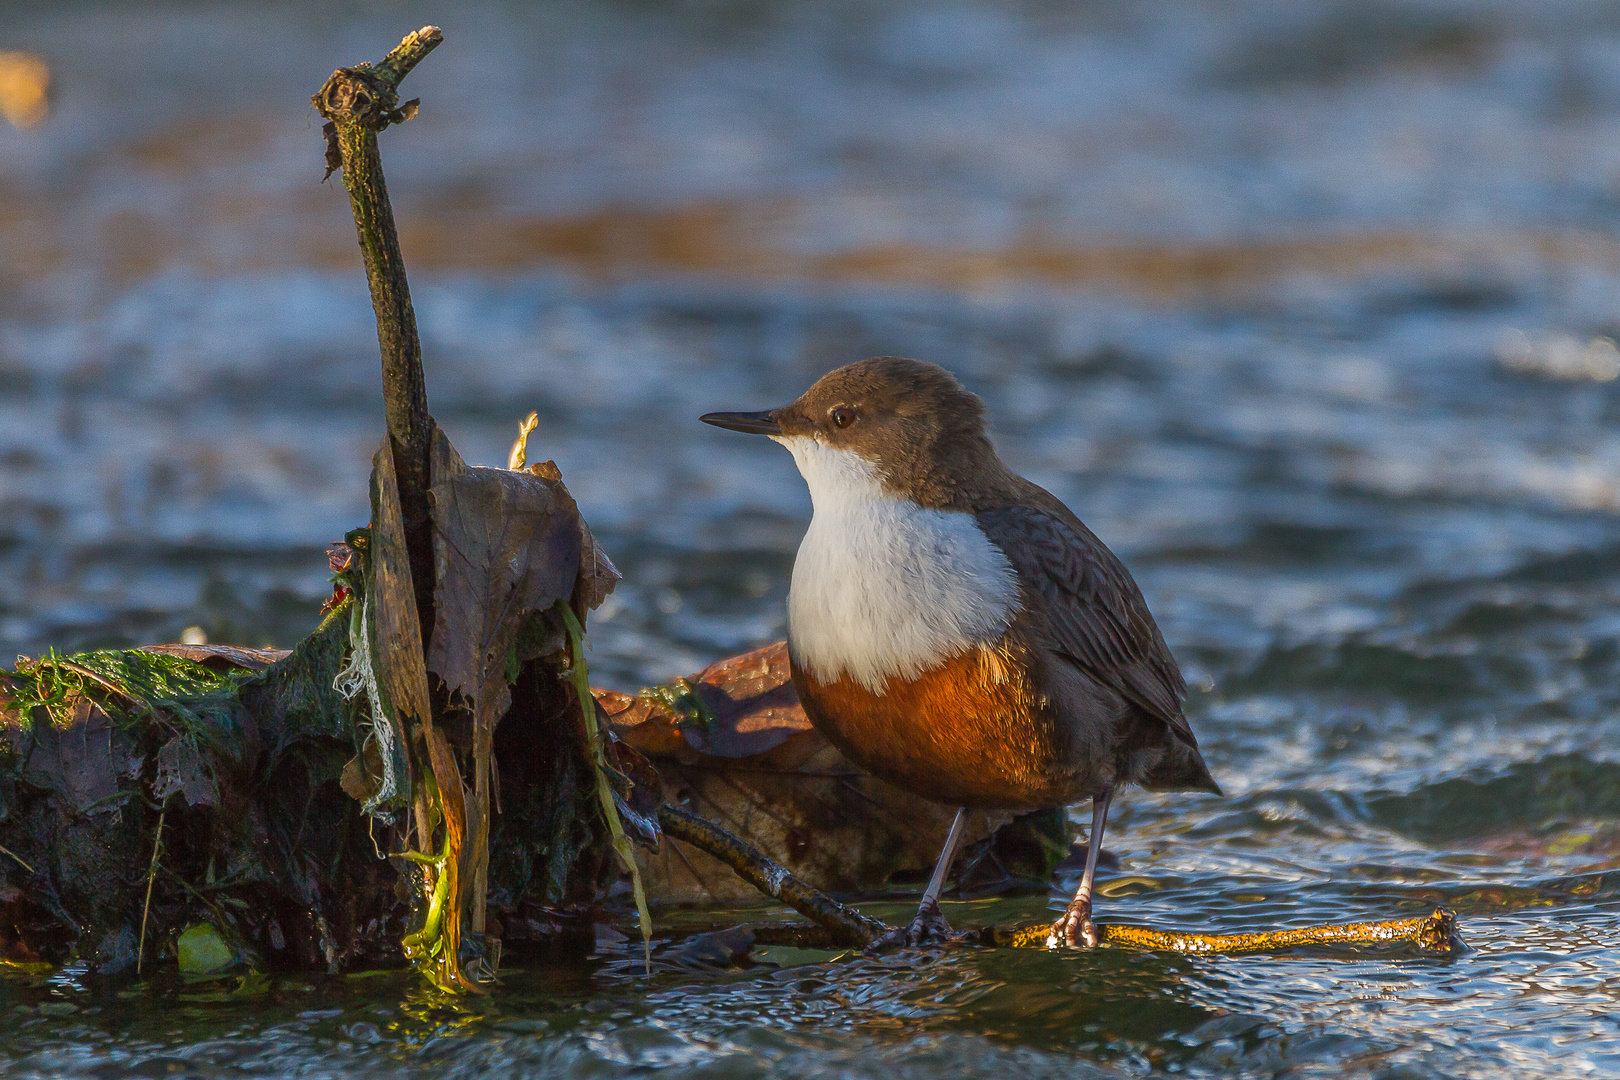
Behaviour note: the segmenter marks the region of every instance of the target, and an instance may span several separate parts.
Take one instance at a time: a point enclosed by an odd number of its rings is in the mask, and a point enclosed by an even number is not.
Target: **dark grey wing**
[[[1121,561],[1076,517],[1027,505],[1008,504],[981,509],[975,517],[989,539],[1005,553],[1026,585],[1040,596],[1055,651],[1150,715],[1163,721],[1191,748],[1198,744],[1181,710],[1187,686],[1135,582]]]

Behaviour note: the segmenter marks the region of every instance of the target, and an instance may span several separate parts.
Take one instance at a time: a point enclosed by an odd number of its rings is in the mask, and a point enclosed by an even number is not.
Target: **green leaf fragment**
[[[179,936],[178,947],[179,971],[186,975],[206,975],[220,971],[232,965],[236,959],[234,952],[211,924],[199,923],[188,928]]]

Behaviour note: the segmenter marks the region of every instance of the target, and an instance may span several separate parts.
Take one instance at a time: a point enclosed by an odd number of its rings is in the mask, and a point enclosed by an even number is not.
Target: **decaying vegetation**
[[[805,940],[865,947],[888,928],[821,892],[869,893],[929,867],[946,812],[856,771],[813,731],[793,698],[784,647],[773,645],[636,696],[590,691],[586,661],[587,619],[619,580],[552,462],[527,463],[531,415],[505,469],[466,465],[429,414],[414,316],[377,147],[377,133],[414,115],[416,102],[398,103],[399,82],[443,39],[432,26],[411,34],[380,63],[337,70],[313,100],[327,122],[327,168],[347,185],[377,318],[384,377],[387,436],[373,458],[370,522],[331,551],[335,591],[321,626],[290,652],[174,645],[26,659],[0,678],[0,962],[53,965],[76,959],[109,976],[177,962],[191,972],[222,966],[319,970],[407,960],[444,991],[475,992],[498,970],[503,950],[590,936],[613,884],[628,880],[644,940],[652,933],[648,901],[726,900],[754,888],[795,907],[814,923]],[[1237,951],[1322,943],[1406,943],[1446,951],[1456,943],[1449,914],[1425,919],[1224,937],[1106,926],[1105,942],[1184,951]],[[1057,812],[978,824],[964,864],[963,887],[984,890],[1045,881],[1070,844],[1065,816]],[[1045,926],[965,935],[981,945],[1045,946]]]

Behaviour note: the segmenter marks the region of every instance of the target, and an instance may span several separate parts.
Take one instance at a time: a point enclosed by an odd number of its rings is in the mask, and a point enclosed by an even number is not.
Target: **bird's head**
[[[922,505],[944,509],[965,506],[964,488],[997,459],[985,432],[984,405],[977,396],[963,388],[951,374],[937,365],[899,357],[879,357],[844,366],[823,376],[793,403],[768,411],[711,413],[700,417],[704,422],[732,430],[766,435],[790,449],[817,505],[827,498],[845,498],[863,491],[907,497]]]

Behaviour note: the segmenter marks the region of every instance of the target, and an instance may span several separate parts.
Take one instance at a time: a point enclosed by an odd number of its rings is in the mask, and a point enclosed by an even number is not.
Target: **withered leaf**
[[[289,650],[270,648],[253,648],[225,645],[212,645],[161,644],[140,647],[142,652],[181,657],[204,665],[218,671],[239,670],[260,671],[291,654]]]
[[[622,577],[603,548],[596,543],[582,515],[579,519],[582,549],[589,557],[582,557],[575,602],[588,610],[593,610],[600,606],[612,592]]]
[[[151,786],[152,797],[160,802],[177,793],[192,807],[217,806],[218,794],[214,780],[209,774],[192,740],[184,736],[176,736],[165,743],[156,756],[156,774]]]
[[[578,512],[559,484],[528,473],[492,468],[466,467],[441,479],[437,474],[430,493],[437,574],[435,593],[436,620],[428,657],[428,668],[472,704],[477,727],[493,726],[511,702],[506,675],[508,657],[527,619],[572,595],[581,555]]]
[[[526,471],[556,484],[574,512],[579,525],[581,552],[578,580],[572,598],[575,605],[587,611],[596,609],[612,592],[622,577],[605,551],[596,542],[583,516],[579,513],[554,461],[547,460],[529,466]]]
[[[703,756],[735,759],[763,755],[782,748],[770,758],[772,767],[791,768],[823,746],[793,692],[786,644],[780,642],[711,664],[687,683],[713,718],[712,727],[694,714],[677,708],[656,688],[633,697],[605,692],[597,696],[618,736],[635,748],[649,755],[681,756],[694,761]]]
[[[119,779],[138,770],[141,758],[129,738],[115,728],[107,714],[82,695],[73,702],[70,723],[61,729],[50,723],[33,725],[33,745],[23,767],[22,778],[32,786],[57,792],[67,805],[81,813],[115,809],[119,802]]]
[[[374,740],[367,740],[363,749],[346,763],[340,775],[339,782],[345,793],[363,805],[367,805],[381,787],[384,770],[381,754]]]

